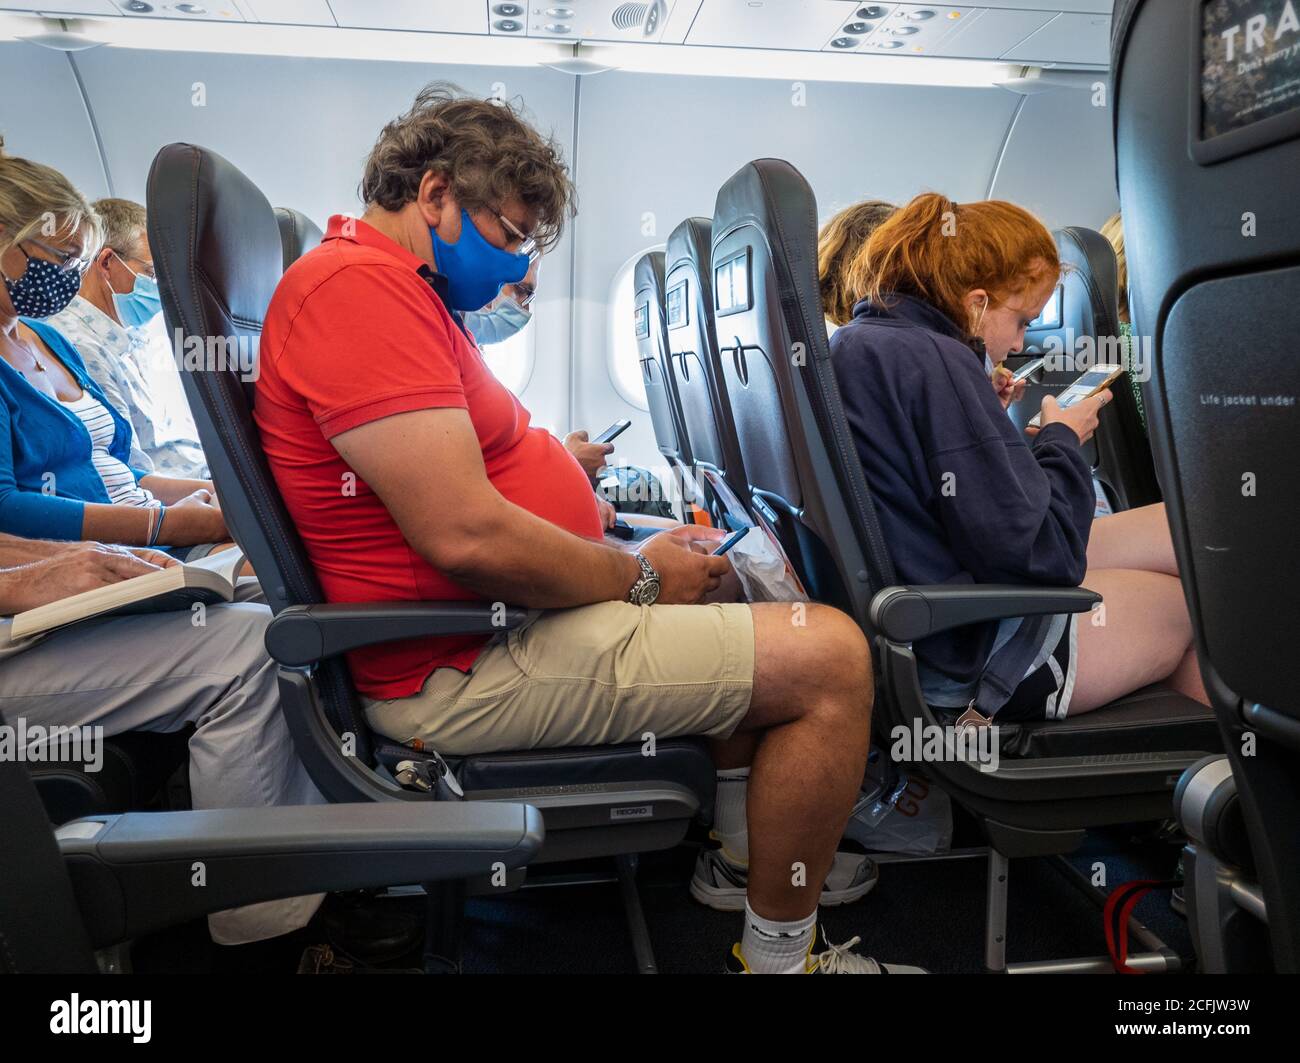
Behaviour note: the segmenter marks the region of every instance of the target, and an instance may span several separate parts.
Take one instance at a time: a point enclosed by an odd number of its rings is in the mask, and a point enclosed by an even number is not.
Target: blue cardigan
[[[110,502],[101,477],[93,465],[90,435],[76,414],[33,387],[18,371],[0,358],[0,531],[27,538],[81,540],[85,504]],[[131,446],[131,428],[88,375],[77,349],[50,325],[23,318],[22,322],[36,332],[87,392],[107,407],[117,427],[109,450],[112,455],[127,464]],[[137,481],[147,473],[132,468]]]
[[[1006,583],[1077,586],[1086,574],[1086,547],[1096,506],[1091,474],[1076,435],[1066,424],[1050,423],[1031,442],[1010,421],[992,387],[981,356],[965,343],[958,327],[934,306],[908,296],[891,296],[888,308],[860,302],[852,321],[832,334],[833,364],[846,414],[901,584]],[[914,648],[919,661],[961,685],[978,679],[1000,626],[989,623],[969,626],[919,641]]]

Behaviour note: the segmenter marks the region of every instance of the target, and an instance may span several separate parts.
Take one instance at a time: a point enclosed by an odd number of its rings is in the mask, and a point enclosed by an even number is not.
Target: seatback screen
[[[1029,331],[1048,328],[1059,328],[1062,321],[1062,311],[1063,289],[1059,284],[1039,315],[1028,327]]]
[[[635,308],[635,321],[636,339],[648,338],[650,332],[649,321],[649,303],[642,303]]]
[[[752,304],[750,288],[749,249],[743,251],[715,267],[714,274],[715,307],[719,316],[736,313],[749,309]]]
[[[1300,108],[1300,0],[1205,0],[1201,15],[1201,139],[1207,140],[1253,125],[1268,118]]]
[[[670,330],[679,328],[688,324],[687,280],[683,280],[667,291],[665,299],[666,308],[667,326]]]

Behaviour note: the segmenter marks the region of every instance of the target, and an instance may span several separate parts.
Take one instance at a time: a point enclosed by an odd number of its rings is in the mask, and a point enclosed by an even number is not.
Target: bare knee
[[[797,603],[797,609],[784,605],[766,605],[753,607],[756,638],[755,708],[774,723],[805,717],[814,713],[825,717],[841,715],[850,720],[868,720],[873,694],[870,646],[855,622],[844,613],[825,605]]]
[[[815,639],[815,657],[816,681],[833,690],[871,693],[872,673],[869,643],[858,625],[846,614],[830,606],[809,606],[808,622]]]

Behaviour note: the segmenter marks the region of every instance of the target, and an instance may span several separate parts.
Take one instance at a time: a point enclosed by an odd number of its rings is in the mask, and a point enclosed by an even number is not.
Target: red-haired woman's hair
[[[849,268],[853,286],[877,304],[886,303],[891,294],[909,295],[935,306],[965,332],[971,328],[964,297],[975,288],[989,291],[991,306],[1058,276],[1061,266],[1055,243],[1046,227],[1024,208],[1000,200],[959,204],[937,193],[923,193],[896,212],[876,229]]]

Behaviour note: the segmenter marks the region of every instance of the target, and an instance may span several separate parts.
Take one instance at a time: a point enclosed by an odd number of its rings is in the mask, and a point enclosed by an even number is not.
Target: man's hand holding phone
[[[614,444],[607,442],[592,442],[588,440],[588,433],[584,430],[568,433],[563,441],[564,445],[578,461],[590,479],[595,480],[606,463],[605,458],[615,450]]]
[[[701,551],[695,544],[702,544],[710,551],[728,537],[725,531],[698,525],[685,525],[657,534],[645,542],[640,551],[660,575],[659,604],[697,604],[719,587],[721,580],[732,567],[727,557]]]
[[[1109,389],[1102,391],[1067,408],[1062,409],[1054,396],[1048,395],[1044,397],[1042,408],[1039,416],[1041,427],[1027,427],[1026,432],[1032,436],[1035,435],[1049,424],[1058,422],[1068,425],[1077,435],[1081,444],[1087,442],[1093,435],[1098,427],[1100,410],[1111,401],[1112,395]]]

